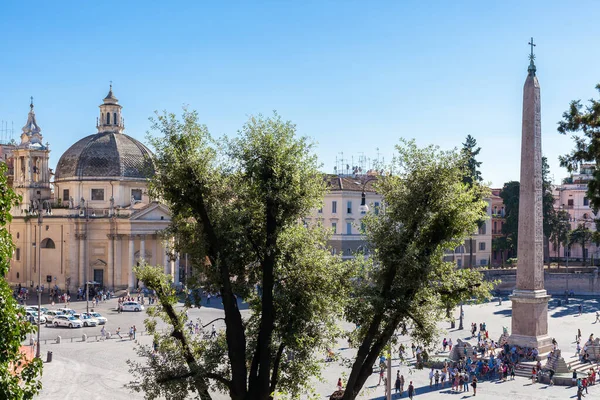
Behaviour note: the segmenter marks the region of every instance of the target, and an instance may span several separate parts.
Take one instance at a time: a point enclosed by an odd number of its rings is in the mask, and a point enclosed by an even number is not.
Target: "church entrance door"
[[[102,269],[94,269],[94,281],[100,284],[100,287],[104,286],[103,284],[103,280],[104,270]]]

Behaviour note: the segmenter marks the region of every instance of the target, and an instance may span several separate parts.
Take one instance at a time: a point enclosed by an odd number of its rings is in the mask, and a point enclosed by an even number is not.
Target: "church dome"
[[[57,165],[54,181],[87,180],[145,180],[154,173],[151,151],[139,141],[123,133],[111,132],[101,132],[81,139],[69,148],[61,157]]]

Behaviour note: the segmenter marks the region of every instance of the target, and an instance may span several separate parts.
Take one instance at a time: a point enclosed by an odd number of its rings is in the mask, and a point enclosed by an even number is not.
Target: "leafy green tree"
[[[481,173],[479,169],[482,163],[475,158],[479,155],[481,148],[477,146],[476,139],[470,135],[468,135],[462,149],[463,156],[466,160],[465,171],[463,178],[463,182],[468,185],[471,186],[480,184],[482,180]],[[473,255],[473,238],[471,233],[469,237],[469,262],[468,267],[472,269]],[[481,227],[485,223],[485,219],[483,219],[478,222],[478,227]]]
[[[502,232],[506,237],[507,245],[508,249],[513,257],[517,254],[518,232],[519,208],[520,184],[518,181],[511,181],[504,184],[502,191],[500,193],[500,197],[502,198],[505,209],[505,221],[502,227]]]
[[[569,234],[569,245],[578,244],[580,245],[582,249],[583,265],[586,266],[586,245],[592,241],[592,231],[587,227],[585,223],[579,223],[576,229],[572,230]]]
[[[556,255],[558,266],[560,266],[560,254],[559,252],[561,244],[567,246],[569,242],[569,233],[571,229],[570,220],[570,214],[566,211],[562,210],[558,210],[551,213],[549,220],[550,231],[550,235],[549,237],[556,249]]]
[[[22,318],[20,309],[5,278],[10,266],[10,260],[13,255],[14,247],[11,236],[6,227],[11,221],[10,209],[18,203],[18,197],[8,185],[6,174],[6,165],[0,161],[0,398],[13,400],[32,399],[38,394],[41,388],[41,383],[39,379],[42,369],[42,361],[37,358],[28,362],[24,354],[20,352],[21,343],[25,340],[28,334],[35,332],[36,327]]]
[[[185,314],[173,308],[174,296],[169,280],[158,269],[150,267],[138,269],[138,275],[149,287],[157,290],[161,305],[153,317],[166,319],[174,330],[166,335],[155,334],[160,362],[150,364],[150,371],[133,362],[131,368],[140,383],[131,385],[134,390],[144,391],[147,398],[165,397],[179,400],[194,391],[201,399],[210,399],[213,391],[224,391],[233,399],[261,400],[272,398],[274,392],[293,397],[310,391],[311,377],[318,376],[321,366],[316,355],[330,345],[340,332],[335,326],[344,306],[353,264],[343,263],[331,254],[326,244],[327,236],[320,226],[303,228],[301,220],[322,202],[325,186],[312,146],[305,138],[297,138],[294,124],[283,121],[276,113],[272,118],[251,117],[236,138],[217,141],[211,137],[206,127],[198,123],[197,113],[184,110],[181,121],[173,114],[159,114],[151,127],[159,135],[151,138],[155,151],[156,175],[151,183],[150,192],[153,197],[163,199],[171,208],[172,224],[167,234],[176,238],[176,250],[188,254],[201,287],[221,294],[224,311],[225,332],[215,341],[197,341],[187,336],[184,329]],[[242,318],[236,295],[246,299],[251,307],[250,318]],[[141,348],[142,354],[150,356],[151,350]],[[150,320],[147,325],[151,328],[156,324]]]
[[[414,141],[404,141],[396,147],[398,152],[396,170],[399,174],[380,177],[377,182],[377,191],[382,195],[385,208],[379,215],[369,214],[364,218],[367,237],[374,252],[362,269],[362,279],[355,279],[354,295],[347,308],[346,317],[358,326],[353,336],[358,348],[347,383],[344,395],[345,400],[355,399],[373,370],[373,365],[398,329],[403,333],[409,333],[419,342],[429,347],[436,339],[436,323],[443,318],[448,304],[453,307],[471,297],[489,295],[490,283],[484,282],[480,273],[470,269],[456,269],[454,263],[443,261],[444,251],[458,246],[463,238],[475,229],[479,220],[485,218],[484,189],[478,185],[469,186],[463,182],[465,159],[459,151],[443,152],[434,147],[418,148]]]
[[[482,182],[482,178],[481,173],[479,169],[482,163],[475,158],[480,154],[481,148],[477,146],[477,142],[475,138],[470,135],[468,135],[463,146],[462,151],[463,155],[466,159],[465,172],[463,179],[464,182],[471,185]]]
[[[546,157],[542,157],[542,199],[543,223],[544,245],[544,258],[549,265],[549,249],[550,237],[552,233],[550,222],[554,217],[555,210],[554,209],[554,197],[552,193],[552,183],[550,173],[549,165]]]
[[[580,100],[571,101],[569,109],[563,113],[563,120],[558,122],[558,132],[562,134],[571,134],[575,145],[570,154],[559,157],[561,166],[566,167],[569,172],[577,172],[581,163],[594,163],[600,166],[600,101],[591,99],[585,109]],[[600,169],[594,168],[592,172],[592,178],[588,183],[587,196],[590,200],[590,205],[596,214],[600,208]],[[600,83],[595,87],[600,93]],[[577,135],[581,132],[582,136]]]
[[[503,269],[505,265],[505,259],[506,251],[509,249],[509,245],[506,236],[498,236],[500,237],[493,238],[492,241],[492,250],[500,252],[501,256],[501,265]]]

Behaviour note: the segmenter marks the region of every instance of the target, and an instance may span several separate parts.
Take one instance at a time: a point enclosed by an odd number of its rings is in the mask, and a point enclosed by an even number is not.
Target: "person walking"
[[[402,396],[405,382],[405,379],[403,375],[400,375],[400,397]]]
[[[414,395],[416,394],[416,392],[412,381],[410,381],[408,388],[408,398],[412,400]]]
[[[473,396],[476,396],[477,382],[477,377],[475,376],[474,375],[472,381],[471,385],[473,389]]]
[[[432,367],[429,373],[429,387],[431,388],[433,385],[433,381],[435,373],[434,372],[434,368]]]
[[[135,325],[133,325],[133,337],[134,341],[136,339],[136,335],[137,329]]]
[[[439,388],[440,374],[438,370],[437,369],[434,376],[435,380],[435,387],[436,389]]]
[[[341,376],[338,380],[336,388],[337,388],[337,391],[341,391],[343,387],[341,378]]]
[[[395,383],[395,393],[398,394],[400,392],[401,384],[399,372],[399,370],[397,376]]]
[[[580,303],[579,306],[579,316],[580,316],[582,315],[583,303]]]
[[[216,336],[216,329],[214,324],[212,324],[211,337],[211,338],[215,338]]]
[[[123,339],[120,333],[121,332],[121,328],[119,327],[118,327],[115,333],[120,339]]]

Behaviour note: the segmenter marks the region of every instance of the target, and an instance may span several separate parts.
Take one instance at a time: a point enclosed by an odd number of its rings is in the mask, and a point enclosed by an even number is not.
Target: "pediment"
[[[145,207],[135,212],[131,215],[130,220],[151,221],[171,221],[171,216],[168,208],[162,204],[158,203],[151,203]]]

